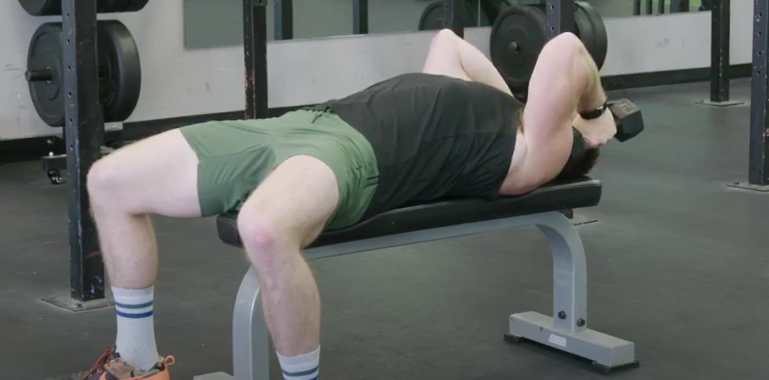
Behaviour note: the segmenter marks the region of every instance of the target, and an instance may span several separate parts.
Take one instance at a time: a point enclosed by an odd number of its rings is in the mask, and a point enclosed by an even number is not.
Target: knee
[[[112,161],[106,157],[97,161],[91,168],[88,173],[86,182],[88,193],[92,203],[115,202],[118,190],[122,187],[121,182],[124,182],[125,178],[122,178],[121,172]]]
[[[282,251],[284,251],[287,245],[285,241],[285,234],[281,233],[278,227],[266,217],[240,214],[237,220],[237,225],[241,240],[249,258],[256,268],[261,272],[273,267]]]
[[[431,41],[430,50],[443,49],[453,46],[459,37],[450,29],[442,29],[435,34]]]
[[[574,33],[568,32],[560,34],[549,41],[546,46],[548,48],[558,52],[562,55],[573,56],[585,54],[588,53],[582,41]]]

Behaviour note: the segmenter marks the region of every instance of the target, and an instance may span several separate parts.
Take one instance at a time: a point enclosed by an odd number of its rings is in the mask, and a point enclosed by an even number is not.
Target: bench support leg
[[[532,215],[533,221],[545,234],[551,246],[554,266],[554,308],[552,317],[535,312],[518,313],[510,316],[510,321],[508,339],[516,341],[524,339],[538,343],[591,360],[597,368],[607,371],[623,367],[637,365],[634,343],[617,338],[595,331],[587,329],[587,308],[586,257],[580,236],[570,221],[560,213],[549,213],[537,215]]]
[[[634,343],[587,329],[586,259],[581,239],[575,227],[562,213],[551,212],[428,230],[316,248],[304,252],[309,259],[314,259],[461,236],[519,226],[536,225],[544,232],[552,248],[554,267],[554,312],[552,317],[533,312],[511,314],[508,338],[515,340],[529,340],[592,360],[595,366],[603,370],[608,370],[637,365]],[[233,320],[233,364],[235,380],[269,380],[269,334],[262,311],[260,289],[255,271],[250,269],[243,280],[237,295]],[[195,376],[194,380],[233,380],[232,376],[222,373]]]
[[[255,271],[251,268],[242,281],[236,298],[233,319],[233,330],[232,334],[233,350],[233,365],[234,377],[221,372],[195,377],[194,380],[269,380],[269,334],[262,310],[262,304],[260,288]]]

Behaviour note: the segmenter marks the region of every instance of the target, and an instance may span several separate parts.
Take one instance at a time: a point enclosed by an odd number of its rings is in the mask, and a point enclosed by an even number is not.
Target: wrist
[[[608,108],[608,99],[603,101],[599,106],[595,107],[591,107],[584,109],[578,109],[577,111],[580,117],[585,120],[594,120],[599,118],[607,112]]]

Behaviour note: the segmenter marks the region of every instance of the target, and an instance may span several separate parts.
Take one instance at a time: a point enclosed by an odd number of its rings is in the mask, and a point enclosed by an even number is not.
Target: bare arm
[[[600,81],[600,76],[595,63],[580,40],[571,33],[563,33],[547,43],[540,54],[529,84],[528,99],[523,115],[524,135],[527,147],[526,156],[524,160],[522,177],[526,187],[534,188],[554,178],[562,169],[570,154],[573,135],[571,124],[576,112],[598,108],[607,100]]]
[[[512,96],[512,94],[507,85],[490,60],[474,46],[458,36],[449,29],[445,29],[438,32],[432,40],[424,67],[423,72],[432,74],[445,75],[471,81],[483,83],[496,88]]]

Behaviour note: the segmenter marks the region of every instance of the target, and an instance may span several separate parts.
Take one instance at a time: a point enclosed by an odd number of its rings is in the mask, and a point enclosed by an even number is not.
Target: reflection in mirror
[[[185,47],[189,50],[241,45],[243,36],[242,22],[243,0],[184,0]],[[443,23],[442,0],[368,0],[368,33],[385,33],[440,29]],[[353,17],[354,9],[354,0],[293,0],[293,38],[314,38],[349,35],[354,33]],[[652,15],[711,10],[713,0],[586,0],[596,8],[603,17],[628,17],[636,15]],[[541,0],[465,0],[465,18],[467,26],[489,26],[497,13],[507,5],[545,1]],[[268,39],[275,40],[275,5],[278,0],[269,0],[267,9],[268,15]]]
[[[653,15],[668,14],[686,12],[695,12],[711,10],[713,0],[588,0],[593,6],[597,8],[603,17],[623,17]]]
[[[190,49],[199,49],[242,45],[242,22],[243,0],[184,0],[185,48]],[[293,0],[293,37],[299,39],[350,35],[354,33],[353,16],[353,0]],[[422,13],[431,2],[427,0],[368,0],[369,33],[409,32],[418,30]],[[268,40],[275,39],[274,27],[275,23],[274,17],[276,0],[269,0],[267,8],[268,26]],[[478,13],[477,8],[479,4],[477,0],[467,0],[468,12]],[[483,2],[493,2],[499,0],[483,0]]]

